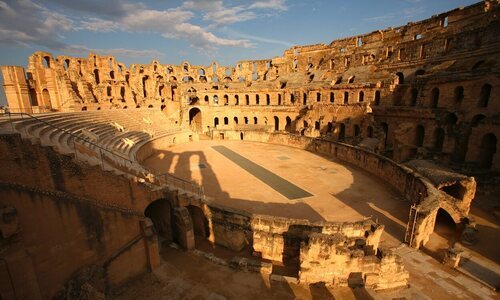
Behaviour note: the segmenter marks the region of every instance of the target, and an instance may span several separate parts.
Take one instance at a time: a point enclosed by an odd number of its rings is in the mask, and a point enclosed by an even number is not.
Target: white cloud
[[[286,11],[288,8],[285,3],[285,0],[270,0],[266,1],[257,1],[248,7],[251,9],[270,9],[282,11]]]

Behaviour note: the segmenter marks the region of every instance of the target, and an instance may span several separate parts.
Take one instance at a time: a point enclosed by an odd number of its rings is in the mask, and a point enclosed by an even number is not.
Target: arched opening
[[[120,88],[120,95],[123,100],[125,96],[125,88],[126,87],[122,86]]]
[[[234,96],[235,100],[235,105],[239,105],[239,96],[237,95]]]
[[[415,146],[418,147],[422,147],[423,145],[425,133],[425,130],[423,126],[422,125],[418,125],[415,130],[414,143]]]
[[[249,95],[245,95],[245,105],[250,105]]]
[[[67,59],[64,61],[66,71],[68,68],[69,70],[70,65],[70,61],[71,60]]]
[[[290,95],[290,101],[292,104],[295,103],[295,97],[293,93],[291,94]]]
[[[244,124],[248,124],[249,122],[249,121],[248,117],[244,117]]]
[[[344,141],[345,139],[345,126],[342,122],[339,126],[338,141]]]
[[[397,84],[404,84],[404,74],[402,72],[398,72],[396,73],[397,79],[396,85]]]
[[[50,68],[50,57],[48,56],[44,56],[43,59],[43,63],[45,68]]]
[[[292,122],[290,117],[287,116],[286,119],[285,131],[290,132],[291,132],[291,122]]]
[[[459,236],[456,223],[449,213],[440,207],[437,212],[435,221],[434,226],[434,230],[430,237],[429,241],[424,247],[431,252],[434,257],[440,260],[444,257],[444,252],[454,244],[457,240]]]
[[[114,73],[114,71],[110,71],[110,73],[109,74],[111,79],[114,79],[115,78]]]
[[[87,111],[87,106],[84,106],[80,109],[83,111]]]
[[[307,93],[303,93],[303,105],[307,105]]]
[[[172,221],[172,209],[171,205],[169,201],[165,199],[158,199],[147,206],[143,214],[150,219],[153,223],[155,231],[160,241],[160,245],[162,240],[169,241],[173,241]]]
[[[258,105],[260,104],[260,98],[258,94],[256,94],[255,100],[255,104]]]
[[[349,92],[345,91],[347,92],[344,92],[344,102],[342,103],[347,104],[349,103]]]
[[[278,94],[278,105],[281,105],[282,103],[282,99],[281,94]]]
[[[373,128],[372,126],[368,126],[367,129],[367,137],[369,138],[373,138]]]
[[[358,97],[358,102],[363,102],[364,100],[364,92],[362,91],[360,91]]]
[[[146,76],[144,78],[143,76],[142,82],[143,90],[143,94],[144,98],[146,98],[148,94],[147,91],[147,86],[148,78],[150,77]]]
[[[454,102],[455,106],[460,106],[464,98],[464,88],[461,86],[459,86],[455,88],[454,93]]]
[[[375,106],[379,106],[380,104],[380,91],[375,91],[374,98],[374,104]]]
[[[486,118],[486,116],[481,114],[477,115],[475,115],[471,120],[471,126],[474,127],[478,126],[480,122]]]
[[[254,124],[258,124],[258,118],[256,117],[254,117]]]
[[[106,90],[107,92],[107,96],[110,97],[112,96],[112,90],[111,86],[107,86]]]
[[[410,106],[415,107],[417,105],[418,91],[416,88],[412,88],[410,92]]]
[[[444,119],[445,126],[446,125],[454,125],[456,124],[458,120],[457,116],[453,113],[448,113]]]
[[[219,96],[215,95],[213,97],[213,102],[216,106],[218,103],[218,97]]]
[[[220,118],[216,117],[214,119],[214,127],[217,127],[219,124],[219,119]]]
[[[485,84],[481,89],[480,98],[478,103],[478,107],[485,108],[489,105],[488,104],[491,93],[492,86],[489,84]]]
[[[360,129],[359,125],[354,125],[354,136],[356,137],[360,136]]]
[[[279,118],[276,116],[274,116],[274,129],[275,131],[279,131],[280,130],[279,125]]]
[[[98,84],[100,83],[99,74],[99,73],[98,69],[96,69],[92,72],[94,73],[95,83]]]
[[[199,108],[193,108],[189,110],[189,123],[192,131],[201,132],[202,128],[202,114]]]
[[[268,105],[269,107],[270,103],[270,95],[268,94],[266,94],[266,105]]]
[[[43,105],[46,106],[51,106],[51,102],[50,95],[47,89],[43,89],[42,93]]]
[[[433,147],[436,152],[440,152],[442,151],[445,137],[445,132],[443,128],[436,128],[434,132],[434,147]]]
[[[234,117],[233,120],[235,125],[239,124],[238,123],[238,117]]]
[[[330,99],[329,97],[330,103],[334,103],[334,97],[335,99],[334,92],[330,92]]]
[[[193,229],[195,237],[195,245],[199,245],[201,243],[205,242],[208,237],[210,233],[208,223],[208,221],[200,207],[192,205],[188,205],[187,208],[191,217],[193,225]]]
[[[493,133],[489,133],[485,135],[484,135],[481,141],[479,152],[478,160],[481,167],[486,168],[491,168],[497,148],[497,138]]]
[[[431,92],[431,100],[430,107],[433,108],[437,108],[439,103],[439,96],[440,92],[438,88],[434,88]]]
[[[228,119],[228,117],[224,117],[224,125],[228,125],[229,124]]]
[[[326,133],[329,135],[331,135],[333,131],[333,126],[332,122],[328,122],[327,125]]]
[[[242,132],[240,132],[240,140],[244,140],[244,133]]]
[[[316,99],[317,97],[317,102],[320,102],[321,100],[321,93],[317,92],[316,97],[317,95]]]
[[[229,99],[228,95],[224,95],[223,97],[224,103],[225,106],[229,105]]]
[[[383,122],[382,124],[381,122],[381,126],[385,136],[384,139],[384,147],[388,146],[387,145],[388,139],[388,131],[389,127],[387,123]]]
[[[315,121],[315,130],[319,130],[318,131],[320,130],[320,122],[319,121]]]
[[[166,105],[161,105],[160,109],[161,109],[162,112],[166,107]]]

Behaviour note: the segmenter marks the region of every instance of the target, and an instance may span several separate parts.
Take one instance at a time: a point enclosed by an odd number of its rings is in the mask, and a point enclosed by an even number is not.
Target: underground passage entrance
[[[171,205],[169,201],[165,199],[158,199],[147,206],[144,212],[144,215],[152,220],[156,233],[158,236],[160,243],[163,241],[171,242],[173,239],[171,220],[172,220],[172,209]]]

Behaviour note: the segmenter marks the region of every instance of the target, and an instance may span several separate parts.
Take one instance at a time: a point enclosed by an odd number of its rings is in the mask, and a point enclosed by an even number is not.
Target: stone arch
[[[413,107],[415,107],[417,104],[418,94],[418,90],[416,88],[412,88],[410,91],[410,101],[409,105]]]
[[[356,124],[354,126],[354,136],[356,137],[360,136],[361,132],[360,130],[360,126]]]
[[[217,127],[219,124],[219,119],[220,118],[216,117],[214,119],[214,127]]]
[[[202,239],[205,239],[209,237],[210,233],[208,220],[200,207],[192,205],[189,205],[186,207],[191,217],[193,225],[193,230],[195,237]]]
[[[100,83],[99,73],[98,69],[94,69],[93,73],[94,75],[95,83],[98,84]]]
[[[256,117],[254,117],[254,124],[258,124],[258,118]]]
[[[344,93],[344,101],[343,99],[344,102],[342,103],[347,104],[349,103],[349,92],[347,91],[345,92]]]
[[[373,138],[373,128],[372,126],[368,126],[367,129],[367,137],[369,138]]]
[[[491,168],[492,165],[494,160],[494,157],[497,151],[497,144],[498,140],[496,136],[492,133],[489,133],[484,135],[480,143],[478,159],[480,166],[484,168]]]
[[[434,140],[434,145],[433,147],[435,151],[440,152],[443,150],[443,146],[445,138],[445,133],[444,129],[439,127],[435,129],[433,138]]]
[[[330,92],[330,103],[334,103],[335,97],[335,96],[334,92]]]
[[[489,84],[484,84],[481,89],[480,96],[478,104],[478,107],[485,108],[488,106],[491,93],[492,86]]]
[[[340,123],[339,126],[338,141],[344,141],[345,139],[345,125],[342,123]]]
[[[420,125],[418,125],[415,129],[414,139],[414,143],[413,144],[417,147],[422,147],[424,142],[425,134],[425,130],[424,126]]]
[[[290,132],[291,132],[291,128],[292,122],[291,118],[288,115],[286,118],[285,131]]]
[[[279,121],[279,117],[275,116],[274,117],[274,129],[275,131],[279,131],[280,130]]]
[[[454,90],[454,104],[455,106],[459,106],[462,102],[464,98],[464,90],[463,86],[457,86]]]
[[[153,222],[154,228],[159,239],[163,239],[169,241],[173,241],[172,218],[173,210],[170,202],[166,199],[159,199],[152,202],[145,208],[144,215],[149,218]]]
[[[228,119],[229,121],[228,117],[224,117],[223,121],[224,119],[224,125],[228,125],[229,123]]]
[[[478,126],[480,122],[486,118],[486,116],[482,114],[477,114],[479,115],[475,115],[471,120],[471,126],[474,127]]]
[[[363,102],[364,100],[364,92],[362,91],[360,91],[358,95],[358,102]]]
[[[238,121],[238,117],[235,116],[233,119],[235,125],[237,125],[239,120]]]
[[[196,107],[189,109],[189,123],[191,127],[191,130],[198,132],[201,132],[202,128],[202,114],[200,109]]]
[[[374,98],[374,104],[375,106],[379,106],[380,104],[380,97],[381,99],[380,94],[381,96],[380,91],[376,90],[378,91],[375,91]]]
[[[397,76],[397,80],[396,84],[404,84],[404,74],[401,72],[397,72],[395,75]]]
[[[42,94],[43,105],[46,106],[51,106],[51,101],[50,94],[48,90],[49,89],[43,89]]]
[[[439,100],[440,92],[439,88],[435,87],[437,88],[433,88],[431,92],[431,98],[430,107],[433,108],[437,108],[439,104]]]

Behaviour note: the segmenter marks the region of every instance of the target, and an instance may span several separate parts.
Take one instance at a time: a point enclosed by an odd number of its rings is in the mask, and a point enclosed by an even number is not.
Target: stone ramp
[[[275,174],[224,146],[212,146],[212,148],[239,166],[266,184],[284,196],[291,200],[313,196],[313,195],[281,177]]]

